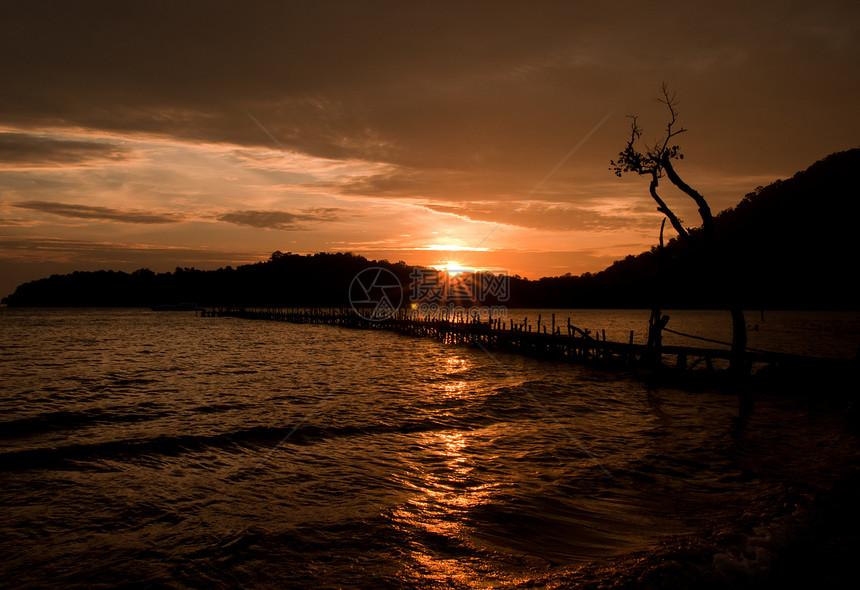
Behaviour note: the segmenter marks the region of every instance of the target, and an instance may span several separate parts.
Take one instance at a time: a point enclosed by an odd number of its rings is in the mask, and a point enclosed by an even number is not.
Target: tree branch
[[[673,168],[671,161],[668,155],[664,154],[662,161],[662,167],[664,168],[669,179],[672,183],[696,202],[700,216],[702,220],[702,227],[709,244],[713,237],[713,222],[712,213],[708,204],[704,197],[683,181]]]

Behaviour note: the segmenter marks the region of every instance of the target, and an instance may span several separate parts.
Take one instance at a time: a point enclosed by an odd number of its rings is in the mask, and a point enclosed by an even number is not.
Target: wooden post
[[[630,329],[629,338],[629,352],[628,361],[631,366],[635,364],[635,355],[633,347],[634,341],[634,331]]]
[[[747,339],[745,318],[741,307],[737,305],[730,310],[732,319],[732,340],[730,364],[730,369],[733,375],[737,378],[743,378],[747,377],[746,354]]]

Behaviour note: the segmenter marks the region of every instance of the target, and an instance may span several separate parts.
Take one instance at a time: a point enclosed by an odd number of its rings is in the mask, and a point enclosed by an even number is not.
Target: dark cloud
[[[314,208],[300,212],[251,210],[235,211],[215,217],[220,221],[257,228],[285,230],[301,230],[306,229],[305,223],[311,222],[332,221],[339,217],[339,210],[334,208]]]
[[[23,219],[17,218],[0,218],[0,227],[5,226],[19,226],[26,225],[27,221]]]
[[[103,207],[45,201],[22,201],[8,204],[12,207],[46,213],[62,217],[92,220],[101,220],[135,224],[169,224],[183,222],[184,218],[175,214],[170,215],[154,213],[137,210],[126,210]]]
[[[470,172],[546,170],[608,112],[615,109],[619,120],[590,141],[590,148],[575,165],[604,167],[625,134],[624,113],[643,110],[663,79],[673,84],[685,99],[684,123],[702,133],[693,145],[714,166],[752,170],[766,161],[781,162],[787,174],[836,149],[859,131],[853,112],[860,89],[845,72],[856,71],[859,62],[860,10],[856,2],[834,0],[812,4],[777,2],[668,3],[658,8],[623,0],[611,6],[563,0],[539,3],[457,2],[410,3],[329,1],[308,3],[229,2],[102,2],[16,2],[0,22],[0,74],[5,84],[0,100],[0,120],[12,125],[62,125],[165,134],[185,139],[271,147],[271,140],[246,117],[246,108],[286,147],[319,157],[364,159],[397,164],[423,172],[448,169]],[[813,108],[820,115],[797,117]]]
[[[97,142],[62,140],[46,137],[20,133],[0,133],[0,167],[7,165],[13,167],[56,167],[85,164],[90,162],[108,160],[120,161],[128,158],[128,149],[111,142]]]

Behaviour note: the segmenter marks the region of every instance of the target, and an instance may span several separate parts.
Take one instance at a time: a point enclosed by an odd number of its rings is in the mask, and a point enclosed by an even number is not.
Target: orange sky
[[[172,270],[176,265],[209,268],[266,259],[271,252],[350,251],[374,258],[428,265],[448,260],[533,277],[601,270],[614,260],[646,249],[656,241],[661,221],[642,178],[616,178],[607,168],[626,140],[629,113],[637,113],[648,137],[657,139],[665,115],[653,101],[663,80],[678,92],[685,157],[677,169],[709,199],[715,212],[733,205],[756,186],[787,177],[825,155],[860,145],[860,6],[855,2],[668,3],[613,2],[611,11],[594,2],[283,3],[103,2],[17,3],[4,7],[0,38],[0,296],[21,282],[75,269]],[[697,223],[695,208],[667,189],[665,194],[689,226]]]

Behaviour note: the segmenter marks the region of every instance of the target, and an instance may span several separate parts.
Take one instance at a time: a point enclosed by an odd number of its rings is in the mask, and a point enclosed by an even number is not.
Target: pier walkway
[[[370,321],[351,308],[212,308],[198,312],[203,317],[229,317],[308,324],[324,324],[356,329],[385,330],[411,336],[432,338],[444,343],[473,346],[488,350],[499,350],[547,360],[585,364],[615,369],[652,372],[657,368],[665,375],[679,377],[723,373],[728,366],[731,352],[728,348],[705,348],[663,345],[658,352],[643,344],[635,344],[632,330],[627,342],[607,341],[605,336],[573,326],[568,318],[566,323],[557,322],[554,313],[547,323],[539,316],[536,324],[503,319],[478,320],[459,317],[451,319],[421,318],[409,310],[401,310],[388,318]],[[803,375],[854,375],[857,362],[852,359],[813,357],[750,350],[746,352],[745,359],[750,372],[779,370],[780,374]]]

